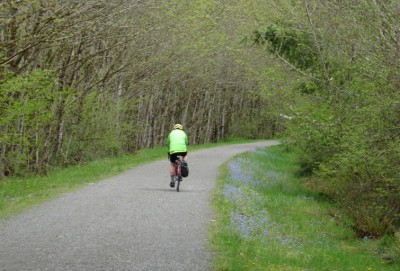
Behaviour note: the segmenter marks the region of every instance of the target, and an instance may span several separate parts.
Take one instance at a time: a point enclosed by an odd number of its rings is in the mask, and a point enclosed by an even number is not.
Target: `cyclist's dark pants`
[[[175,153],[170,155],[170,161],[171,163],[175,163],[177,159],[178,155],[179,156],[185,157],[187,154],[187,152],[178,152],[180,153]]]

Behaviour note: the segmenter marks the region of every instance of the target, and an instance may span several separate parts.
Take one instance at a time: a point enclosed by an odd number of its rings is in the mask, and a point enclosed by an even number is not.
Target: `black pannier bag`
[[[184,177],[188,177],[189,173],[189,170],[187,162],[183,161],[181,161],[181,176]]]

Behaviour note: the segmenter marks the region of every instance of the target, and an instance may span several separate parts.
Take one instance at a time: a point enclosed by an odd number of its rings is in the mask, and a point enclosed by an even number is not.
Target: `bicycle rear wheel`
[[[176,185],[176,189],[178,193],[179,191],[179,190],[181,179],[182,177],[178,175],[177,178]]]

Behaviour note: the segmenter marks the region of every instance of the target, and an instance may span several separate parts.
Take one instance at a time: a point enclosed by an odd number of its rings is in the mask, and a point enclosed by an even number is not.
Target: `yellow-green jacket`
[[[169,135],[167,141],[168,150],[170,154],[172,154],[180,152],[187,152],[188,138],[185,132],[179,129],[174,129]]]

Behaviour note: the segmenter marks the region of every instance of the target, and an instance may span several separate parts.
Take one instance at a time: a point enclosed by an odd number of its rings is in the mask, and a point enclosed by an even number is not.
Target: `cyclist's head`
[[[175,124],[174,127],[174,129],[178,129],[183,130],[183,126],[180,124]]]

